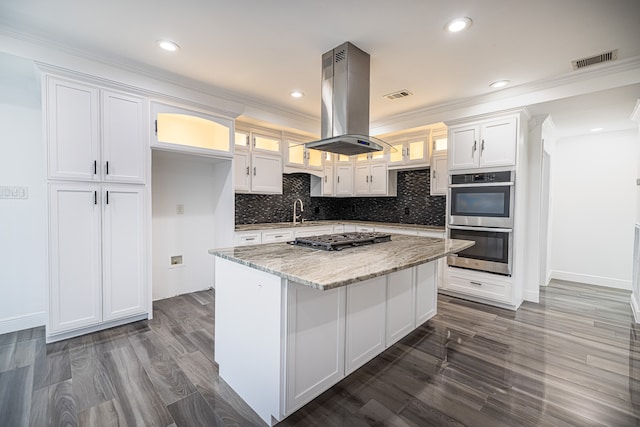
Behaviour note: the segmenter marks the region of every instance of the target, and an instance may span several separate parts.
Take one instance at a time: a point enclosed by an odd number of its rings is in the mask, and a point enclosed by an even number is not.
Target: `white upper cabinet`
[[[516,162],[517,130],[517,117],[508,117],[503,119],[493,120],[472,125],[450,128],[448,154],[450,170],[468,169],[481,167],[485,168],[505,166],[514,166]]]
[[[306,149],[304,146],[304,142],[295,140],[287,139],[286,144],[286,166],[302,169],[313,170],[323,170],[323,152],[315,149]]]
[[[155,102],[151,103],[151,112],[154,130],[151,148],[214,157],[225,157],[230,158],[233,154],[231,142],[232,121],[228,119],[201,112],[194,109],[188,109],[177,106]]]
[[[349,163],[343,163],[339,162],[341,163],[336,163],[335,170],[336,168],[335,181],[335,196],[352,196],[354,191],[353,178],[353,164]]]
[[[448,187],[448,162],[446,153],[442,154],[438,154],[431,157],[430,195],[446,195]]]
[[[266,132],[257,132],[253,130],[236,129],[234,139],[235,150],[234,159],[234,191],[240,193],[282,194],[282,175],[283,169],[281,151],[282,139],[276,135],[271,135]]]
[[[53,179],[67,179],[87,181],[99,181],[101,168],[98,164],[100,151],[99,146],[100,132],[99,125],[100,93],[99,88],[84,84],[47,77],[47,111],[46,120],[48,139],[48,178]]]
[[[83,83],[47,76],[47,100],[46,117],[48,144],[48,178],[82,181],[105,181],[131,183],[145,183],[145,168],[144,103],[142,98],[109,90]]]
[[[389,150],[388,161],[389,168],[415,167],[418,166],[428,166],[428,159],[429,159],[427,142],[428,138],[427,136],[416,136],[414,137],[405,137],[390,143],[391,147]]]
[[[104,180],[114,182],[137,183],[144,183],[145,169],[145,160],[146,144],[144,144],[144,106],[141,98],[109,91],[102,91],[102,111],[103,115],[102,134],[102,163]]]

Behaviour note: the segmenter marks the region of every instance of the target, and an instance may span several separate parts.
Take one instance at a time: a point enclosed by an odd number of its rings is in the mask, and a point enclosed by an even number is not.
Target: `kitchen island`
[[[220,368],[220,376],[270,425],[283,419],[399,340],[436,314],[436,259],[469,248],[474,242],[392,234],[391,241],[335,251],[325,251],[279,243],[209,250],[215,257],[216,302],[215,307],[215,359]]]

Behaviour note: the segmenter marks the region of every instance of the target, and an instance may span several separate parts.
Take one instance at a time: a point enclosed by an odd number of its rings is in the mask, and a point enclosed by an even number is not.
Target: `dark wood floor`
[[[628,292],[558,281],[541,291],[541,304],[524,303],[517,313],[440,295],[437,316],[278,425],[290,426],[640,426],[640,325],[633,324]],[[265,426],[259,418],[218,376],[213,358],[213,291],[205,291],[155,302],[153,319],[45,346],[42,328],[0,335],[0,426],[71,426],[75,425],[98,426]]]

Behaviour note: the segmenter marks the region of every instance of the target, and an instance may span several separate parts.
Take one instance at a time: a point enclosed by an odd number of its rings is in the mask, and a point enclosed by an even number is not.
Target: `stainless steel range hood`
[[[388,145],[381,140],[369,136],[369,99],[370,77],[370,55],[348,42],[341,45],[325,53],[322,57],[322,76],[321,93],[322,97],[321,112],[321,140],[306,143],[304,147],[341,154],[352,155],[373,152],[382,150]]]

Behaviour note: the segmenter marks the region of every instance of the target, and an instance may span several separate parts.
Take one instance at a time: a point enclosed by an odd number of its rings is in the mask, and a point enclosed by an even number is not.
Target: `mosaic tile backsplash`
[[[430,169],[398,171],[398,195],[394,197],[356,197],[344,198],[310,197],[310,175],[302,173],[283,174],[283,195],[235,194],[235,218],[236,224],[283,222],[292,221],[292,209],[294,201],[298,198],[302,200],[304,207],[303,218],[307,220],[355,220],[444,226],[446,213],[446,196],[429,196]]]

